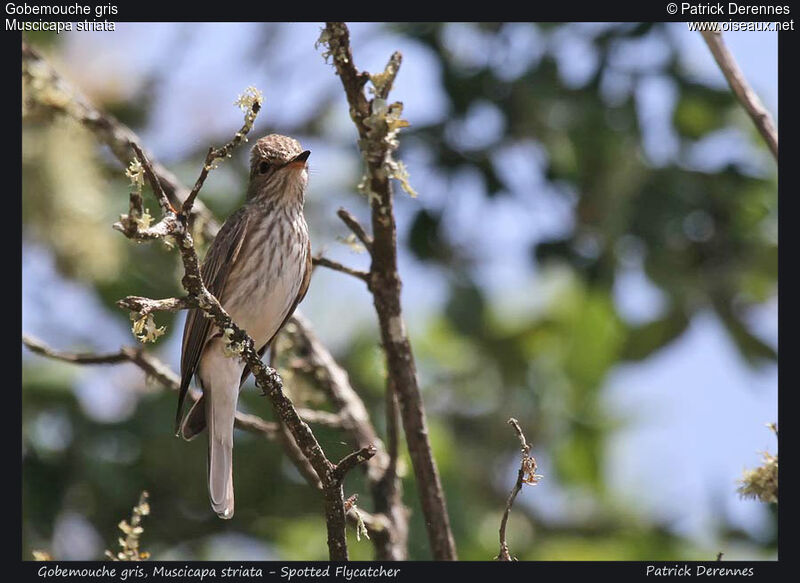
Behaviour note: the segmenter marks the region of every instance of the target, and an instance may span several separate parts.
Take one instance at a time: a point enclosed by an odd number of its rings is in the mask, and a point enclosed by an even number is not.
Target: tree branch
[[[352,387],[347,374],[317,337],[306,318],[298,311],[282,332],[292,344],[292,352],[297,356],[290,363],[291,369],[309,376],[315,384],[325,393],[341,420],[342,427],[350,436],[356,448],[362,448],[372,445],[376,447],[377,453],[367,461],[367,479],[374,503],[374,508],[383,527],[373,532],[368,521],[365,519],[378,560],[403,560],[407,558],[408,512],[402,501],[402,490],[392,467],[392,459],[377,434],[362,400]],[[390,441],[393,434],[389,431]]]
[[[122,347],[119,351],[114,353],[101,354],[86,352],[72,352],[55,350],[36,338],[29,335],[23,334],[22,339],[23,344],[33,352],[51,359],[81,365],[114,364],[132,363],[139,367],[147,376],[155,379],[158,383],[167,388],[177,392],[180,385],[179,377],[160,360],[144,351],[141,347]],[[274,440],[278,429],[277,424],[266,421],[258,416],[237,411],[235,418],[236,427],[250,433],[258,434],[270,440]],[[192,391],[189,396],[195,401],[199,398],[199,393]]]
[[[710,31],[700,31],[703,37],[732,90],[751,118],[764,139],[776,160],[778,160],[778,134],[772,117],[756,94],[749,85],[735,59],[723,41],[721,33]]]
[[[387,447],[389,458],[389,463],[383,481],[386,482],[386,488],[392,489],[396,488],[397,466],[399,454],[399,432],[400,418],[399,405],[395,389],[393,383],[387,383],[386,413],[387,435]]]
[[[377,449],[374,445],[370,445],[348,455],[337,463],[332,473],[333,478],[341,482],[349,471],[358,465],[365,462],[373,457],[377,453]]]
[[[312,258],[313,265],[317,266],[321,266],[350,275],[367,283],[369,282],[369,272],[363,271],[348,267],[340,263],[318,255]]]
[[[336,428],[341,428],[343,425],[343,419],[337,414],[322,410],[302,408],[298,407],[297,409],[298,413],[306,422]]]
[[[516,482],[510,493],[501,522],[499,531],[500,545],[500,551],[496,559],[502,561],[515,561],[516,559],[511,556],[506,539],[506,528],[511,509],[517,495],[522,488],[523,484],[528,484],[535,485],[541,477],[535,473],[537,468],[535,459],[530,454],[531,445],[527,442],[518,421],[514,418],[510,418],[507,423],[512,425],[520,441],[522,456],[520,467]]]
[[[360,223],[350,212],[343,208],[340,208],[337,212],[337,216],[345,223],[365,247],[370,254],[372,253],[373,240]]]
[[[22,73],[29,89],[26,95],[28,102],[47,111],[70,116],[92,133],[98,141],[107,145],[120,163],[126,167],[135,154],[134,146],[141,148],[141,140],[132,130],[112,116],[98,110],[82,95],[58,74],[44,58],[26,42],[22,41]],[[174,174],[158,163],[154,163],[152,167],[167,195],[172,206],[178,208],[189,194],[189,190],[183,186]],[[199,201],[192,209],[192,218],[201,222],[203,236],[207,239],[213,239],[219,227],[212,213]]]
[[[330,56],[347,96],[351,117],[359,133],[359,147],[365,160],[366,172],[360,188],[369,196],[373,233],[369,288],[373,295],[387,364],[388,382],[392,383],[397,395],[408,447],[414,470],[433,557],[438,560],[455,560],[457,556],[440,478],[429,441],[424,409],[419,389],[413,355],[403,319],[400,300],[401,282],[397,267],[396,229],[391,178],[399,178],[410,192],[402,165],[391,157],[398,146],[396,134],[407,123],[400,119],[402,103],[386,104],[386,99],[399,69],[402,56],[398,53],[393,54],[383,73],[373,75],[357,71],[353,60],[346,23],[328,22],[319,40],[328,46],[326,57]],[[368,100],[363,91],[368,79],[374,86],[375,99]]]
[[[84,352],[75,352],[57,351],[49,347],[35,337],[23,334],[22,339],[23,344],[35,353],[57,360],[79,364],[116,364],[130,361],[128,357],[122,350],[114,353],[102,354]]]
[[[191,297],[157,299],[153,299],[137,296],[128,296],[125,298],[121,299],[116,302],[117,306],[121,308],[136,312],[142,315],[146,315],[156,311],[162,311],[173,312],[197,307],[197,302]]]
[[[23,335],[22,342],[33,352],[52,359],[81,365],[100,364],[119,364],[129,362],[137,365],[149,376],[153,376],[163,385],[177,392],[180,385],[179,377],[159,360],[144,352],[143,348],[125,347],[114,353],[102,354],[83,352],[58,351],[29,335]],[[309,461],[305,451],[298,447],[292,434],[285,423],[269,423],[258,416],[237,411],[235,417],[235,427],[262,436],[272,441],[278,438],[283,444],[290,459],[313,488],[319,490],[325,489],[316,470]],[[376,446],[368,446],[350,454],[332,468],[328,489],[338,490],[347,472],[355,466],[372,458],[377,452]],[[303,410],[303,415],[318,421],[322,420],[331,421],[330,415],[320,411]],[[383,518],[378,515],[370,515],[370,522],[365,521],[368,529],[382,530],[375,525],[382,523]],[[199,392],[191,391],[190,396],[195,402],[200,398]]]

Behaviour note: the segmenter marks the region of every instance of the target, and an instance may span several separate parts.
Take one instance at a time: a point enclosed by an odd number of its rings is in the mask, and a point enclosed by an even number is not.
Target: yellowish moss
[[[110,559],[114,561],[139,561],[148,559],[151,553],[139,551],[139,540],[143,532],[143,528],[141,525],[142,517],[150,514],[150,507],[148,501],[148,493],[144,490],[141,495],[138,503],[133,509],[130,522],[123,520],[118,524],[118,528],[126,536],[118,538],[118,542],[122,550],[115,554],[109,550],[105,550],[105,555]]]
[[[778,504],[778,456],[769,453],[765,451],[762,454],[763,464],[755,469],[745,471],[742,478],[738,481],[740,485],[737,490],[743,498],[757,499],[763,502]],[[766,425],[777,437],[777,426],[774,422]]]
[[[144,169],[139,160],[135,159],[130,162],[129,166],[126,170],[125,174],[131,181],[131,187],[137,192],[141,194],[144,184]]]
[[[235,342],[231,339],[234,332],[234,328],[226,328],[223,333],[223,343],[224,341],[223,352],[226,357],[232,358],[241,356],[244,349],[244,344]]]
[[[743,473],[743,477],[739,481],[740,485],[737,490],[743,498],[753,499],[757,499],[762,502],[778,504],[778,457],[763,451],[762,456],[763,461],[762,465],[754,469],[747,470]]]
[[[132,311],[131,318],[133,321],[132,332],[141,343],[154,342],[165,333],[166,326],[156,327],[152,313],[145,316],[138,316],[140,315]]]

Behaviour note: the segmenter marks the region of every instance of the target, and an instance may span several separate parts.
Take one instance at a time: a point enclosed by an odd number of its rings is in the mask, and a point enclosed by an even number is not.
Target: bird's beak
[[[306,161],[310,155],[310,150],[305,150],[289,162],[288,166],[292,168],[302,168],[306,166]]]

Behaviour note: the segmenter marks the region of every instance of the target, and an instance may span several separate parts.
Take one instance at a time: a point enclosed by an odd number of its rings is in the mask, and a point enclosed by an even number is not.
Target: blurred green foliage
[[[749,126],[729,91],[699,84],[680,66],[675,39],[660,25],[611,25],[586,36],[599,65],[584,83],[566,83],[549,50],[512,76],[495,63],[466,64],[448,44],[443,24],[388,24],[392,32],[419,41],[436,55],[451,114],[441,123],[411,129],[402,139],[426,146],[439,173],[451,177],[467,168],[478,173],[487,198],[507,197],[512,188],[496,157],[498,149],[534,140],[546,153],[543,170],[547,183],[572,201],[572,228],[561,236],[530,242],[530,259],[543,283],[534,310],[523,310],[513,319],[476,275],[477,262],[451,235],[451,206],[427,202],[423,192],[413,218],[403,226],[410,254],[442,274],[449,285],[445,304],[413,341],[428,409],[432,442],[443,479],[461,559],[490,559],[498,553],[497,530],[509,485],[498,481],[516,461],[516,440],[504,424],[510,412],[523,422],[528,438],[551,462],[545,477],[587,507],[582,520],[559,523],[541,519],[531,507],[518,502],[508,526],[512,553],[521,559],[708,559],[717,549],[700,549],[608,492],[604,470],[606,441],[620,422],[600,403],[602,385],[615,364],[643,360],[679,339],[696,313],[709,309],[717,315],[745,360],[753,364],[775,361],[776,351],[753,334],[746,322],[747,311],[773,297],[777,280],[777,174],[763,176],[733,165],[709,173],[691,167],[691,146],[719,129]],[[218,521],[207,508],[203,439],[187,444],[169,436],[175,396],[155,391],[141,393],[134,414],[117,423],[99,423],[88,418],[71,388],[76,372],[72,367],[30,358],[23,368],[23,555],[49,545],[56,519],[66,509],[82,513],[110,546],[117,523],[146,488],[152,505],[142,544],[156,558],[209,557],[208,537],[241,532],[260,542],[262,557],[321,560],[326,554],[322,504],[275,445],[248,434],[237,434],[235,477],[238,504],[235,522]],[[62,273],[96,288],[111,318],[125,319],[113,303],[128,293],[163,298],[178,291],[176,255],[156,246],[131,245],[109,230],[127,190],[120,170],[92,147],[84,130],[32,113],[23,128],[23,219],[26,238],[49,247]],[[671,123],[680,140],[678,156],[658,165],[647,159],[634,91],[614,100],[603,93],[604,78],[617,73],[611,54],[645,39],[659,41],[663,57],[652,69],[624,73],[634,85],[646,76],[667,79],[677,95]],[[357,332],[338,355],[383,433],[383,363],[374,328]],[[616,277],[633,260],[665,297],[663,313],[646,322],[628,322],[620,313],[613,294]],[[477,146],[452,139],[453,128],[486,101],[502,114],[506,129],[495,141]],[[411,509],[410,557],[429,558],[409,457],[401,458],[406,500]],[[332,460],[350,451],[334,430],[314,429]],[[149,101],[114,109],[134,130],[147,120]],[[463,25],[500,47],[509,30],[502,24]],[[371,544],[349,533],[353,559],[371,558]],[[777,529],[767,541],[742,538],[763,557],[775,551]],[[363,493],[359,503],[370,509],[362,478],[355,473],[348,480],[348,491]],[[48,448],[37,435],[43,426],[64,433]],[[263,402],[246,391],[241,406],[263,412]],[[312,385],[298,390],[298,401],[319,401]],[[564,25],[539,25],[538,34],[556,34]],[[175,335],[172,316],[159,315],[158,322]],[[231,208],[219,208],[212,195],[211,206],[223,217]],[[308,127],[325,126],[316,118]]]

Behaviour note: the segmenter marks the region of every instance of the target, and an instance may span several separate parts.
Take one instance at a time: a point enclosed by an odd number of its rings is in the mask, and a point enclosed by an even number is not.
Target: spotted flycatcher
[[[202,269],[203,282],[235,322],[252,337],[261,357],[307,292],[311,271],[310,243],[303,213],[304,197],[308,179],[307,160],[310,154],[293,138],[273,134],[262,138],[252,147],[249,185],[245,204],[226,220],[208,250]],[[222,518],[230,519],[234,512],[232,457],[234,420],[240,388],[250,373],[242,360],[230,355],[223,333],[198,309],[188,312],[183,336],[181,366],[181,383],[176,421],[179,433],[186,440],[192,439],[208,425],[208,487],[212,509]],[[204,393],[180,422],[183,404],[191,379],[195,374]]]

